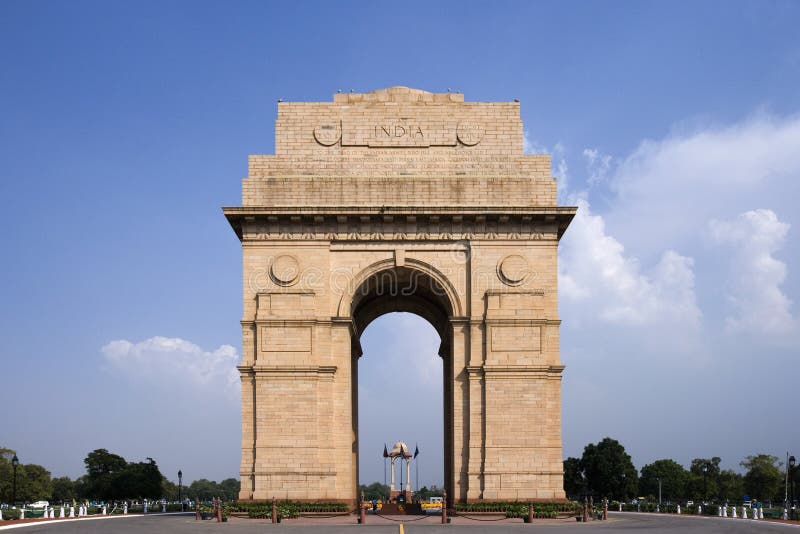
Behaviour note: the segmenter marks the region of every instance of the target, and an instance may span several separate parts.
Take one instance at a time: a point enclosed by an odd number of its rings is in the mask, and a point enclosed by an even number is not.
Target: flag
[[[414,454],[413,456],[415,460],[419,453],[418,445],[415,445],[415,450]]]
[[[389,455],[386,444],[384,446],[383,457],[385,458],[389,457]]]

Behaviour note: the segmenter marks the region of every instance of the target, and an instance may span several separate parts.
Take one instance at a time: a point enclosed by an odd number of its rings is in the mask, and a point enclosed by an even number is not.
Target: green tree
[[[580,458],[570,457],[563,461],[564,471],[564,489],[566,494],[569,499],[577,500],[583,496],[586,492],[586,482]]]
[[[129,463],[120,471],[113,474],[111,481],[112,488],[109,499],[141,498],[146,498],[152,500],[162,498],[162,476],[155,461],[150,457],[144,462]]]
[[[59,477],[52,479],[52,496],[51,500],[54,502],[70,502],[77,497],[75,490],[75,483],[70,478],[65,476],[66,477]]]
[[[788,482],[791,485],[788,487],[793,488],[794,493],[795,501],[800,497],[800,493],[797,492],[800,491],[800,466],[796,465],[793,468],[789,467]],[[783,499],[783,495],[782,494],[778,500],[781,503]],[[790,492],[789,498],[791,498],[791,494]]]
[[[203,478],[192,482],[190,486],[188,487],[186,495],[192,498],[196,498],[202,501],[206,501],[219,496],[220,492],[218,485],[214,482]]]
[[[28,464],[24,465],[20,464],[17,473],[17,501],[33,502],[39,500],[46,500],[50,498],[52,493],[52,485],[50,472],[40,465],[34,464]]]
[[[638,479],[637,472],[629,456],[622,445],[616,440],[607,437],[596,444],[590,444],[585,447],[581,462],[581,466],[586,478],[588,489],[599,497],[606,497],[619,500],[627,500],[636,495]]]
[[[359,489],[359,493],[363,492],[365,500],[371,501],[369,500],[385,499],[389,492],[389,487],[379,482],[374,482],[369,485],[361,485]],[[415,493],[419,493],[420,489]]]
[[[431,489],[427,486],[423,486],[414,492],[414,502],[426,502],[430,500],[430,498],[436,496]],[[378,499],[384,497],[373,497],[373,499]],[[389,487],[381,485],[383,487],[387,488]]]
[[[718,480],[719,497],[721,503],[731,501],[737,502],[742,499],[745,491],[744,486],[744,481],[742,475],[731,470],[721,470]]]
[[[661,459],[642,467],[639,482],[639,493],[645,495],[659,496],[659,478],[661,483],[661,494],[662,498],[668,501],[676,501],[685,497],[686,493],[686,487],[689,475],[688,471],[675,461],[670,459]]]
[[[223,479],[219,484],[220,496],[223,500],[234,500],[238,499],[239,494],[240,490],[240,480],[233,478]]]
[[[689,475],[687,483],[687,496],[698,501],[714,499],[719,495],[719,487],[720,465],[721,459],[718,457],[709,458],[696,458],[692,460],[689,470]]]
[[[178,486],[174,483],[166,478],[167,477],[162,477],[161,486],[161,495],[169,501],[178,501]]]
[[[739,464],[748,471],[744,476],[744,489],[750,497],[760,501],[767,500],[781,500],[783,497],[779,495],[779,491],[783,477],[781,470],[782,462],[775,456],[763,454],[753,456],[749,456]]]
[[[12,500],[13,470],[11,460],[15,454],[14,450],[2,447],[0,447],[0,502],[9,502]]]
[[[91,485],[88,476],[84,474],[73,481],[73,485],[75,494],[75,499],[78,500],[88,499],[91,498]]]
[[[115,479],[127,466],[127,462],[123,457],[111,453],[105,449],[98,449],[89,453],[84,460],[87,472],[87,485],[84,489],[89,494],[84,497],[96,498],[104,500],[111,500],[117,498],[123,498],[119,493],[119,489],[115,485]]]

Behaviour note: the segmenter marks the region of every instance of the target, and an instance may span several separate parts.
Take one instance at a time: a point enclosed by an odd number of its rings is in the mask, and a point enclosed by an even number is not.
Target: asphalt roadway
[[[403,523],[403,534],[452,534],[456,531],[466,534],[517,534],[530,529],[539,533],[570,534],[591,532],[612,532],[657,534],[678,532],[685,533],[786,533],[799,532],[800,526],[762,521],[685,516],[626,513],[611,513],[608,521],[595,521],[585,524],[569,521],[538,520],[531,525],[516,521],[480,522],[454,517],[454,524],[440,525],[433,516],[422,521]],[[344,524],[341,519],[304,521],[294,520],[275,525],[259,520],[233,520],[226,523],[219,523],[212,521],[195,521],[193,517],[181,515],[146,516],[115,519],[85,520],[66,522],[29,523],[24,526],[16,524],[14,530],[24,534],[40,533],[45,534],[109,533],[132,534],[157,532],[202,534],[219,533],[232,534],[241,532],[245,533],[284,532],[288,534],[367,534],[371,533],[392,534],[401,532],[400,523],[370,516],[366,525]],[[8,527],[0,527],[1,532]]]

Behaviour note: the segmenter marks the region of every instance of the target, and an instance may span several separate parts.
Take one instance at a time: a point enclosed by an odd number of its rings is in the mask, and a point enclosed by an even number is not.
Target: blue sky
[[[800,5],[795,2],[286,2],[5,2],[0,3],[0,211],[2,372],[0,398],[5,414],[0,445],[17,449],[22,462],[44,464],[56,475],[79,476],[86,452],[103,446],[130,459],[155,458],[168,477],[182,468],[185,480],[236,476],[239,460],[238,390],[230,375],[240,351],[240,248],[219,207],[238,204],[248,153],[273,153],[276,100],[329,101],[337,89],[363,91],[400,84],[436,92],[461,90],[468,101],[520,100],[529,152],[551,152],[562,204],[579,204],[581,211],[561,244],[561,297],[565,456],[579,454],[585,444],[611,435],[626,445],[637,466],[668,456],[686,464],[694,457],[718,455],[732,468],[746,455],[762,452],[782,455],[800,441],[800,428],[788,424],[798,357],[798,186],[800,175]],[[420,354],[408,376],[416,381],[414,416],[391,430],[362,420],[364,449],[398,438],[420,442],[425,455],[422,483],[440,482],[441,416],[440,401],[435,332],[412,316],[386,316],[365,332],[361,395],[379,405],[398,393],[375,386],[401,354]],[[361,462],[364,481],[382,480],[381,450]]]

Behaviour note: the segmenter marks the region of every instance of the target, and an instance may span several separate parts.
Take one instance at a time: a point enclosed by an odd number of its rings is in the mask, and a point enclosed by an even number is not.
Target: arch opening
[[[391,314],[377,322],[375,326],[378,330],[403,321],[402,317],[408,314],[421,318],[433,328],[437,336],[428,336],[433,344],[438,336],[438,349],[432,347],[441,358],[440,370],[441,376],[440,401],[441,417],[437,418],[440,432],[441,455],[429,455],[441,458],[441,468],[435,480],[444,480],[444,487],[451,495],[452,479],[452,447],[453,411],[452,380],[447,380],[452,374],[452,350],[453,328],[451,323],[457,304],[452,301],[447,282],[436,274],[409,267],[394,267],[376,271],[360,283],[354,291],[350,308],[353,328],[352,343],[352,374],[353,444],[356,488],[368,480],[362,480],[359,468],[362,452],[368,459],[374,455],[374,439],[368,439],[369,449],[362,448],[360,440],[363,431],[371,437],[373,432],[358,428],[361,417],[359,406],[359,360],[363,353],[362,336],[369,326],[379,318]],[[412,405],[401,396],[382,408],[386,418],[390,420]],[[411,380],[407,385],[407,395],[413,395],[416,389],[413,381],[419,374],[409,373]],[[390,434],[384,440],[409,439],[413,437]],[[419,359],[407,358],[412,365],[419,365]],[[404,322],[416,322],[417,330],[422,322],[415,318]],[[378,425],[376,431],[385,432],[385,425]],[[424,481],[432,479],[424,473],[420,478]],[[401,334],[408,333],[408,328],[400,328]],[[387,347],[382,347],[381,352],[387,353]],[[386,377],[396,381],[398,376]]]
[[[440,343],[439,335],[428,321],[414,314],[403,312],[393,312],[380,316],[367,327],[361,339],[365,354],[358,359],[359,449],[359,486],[370,485],[376,482],[390,486],[392,479],[391,461],[382,457],[384,445],[391,453],[394,442],[403,441],[407,443],[409,452],[419,451],[419,457],[410,459],[407,472],[403,461],[397,461],[394,478],[396,490],[404,489],[406,483],[410,483],[410,489],[415,492],[424,486],[429,489],[434,486],[442,488],[444,480],[444,441],[442,373],[443,361],[436,353]]]

